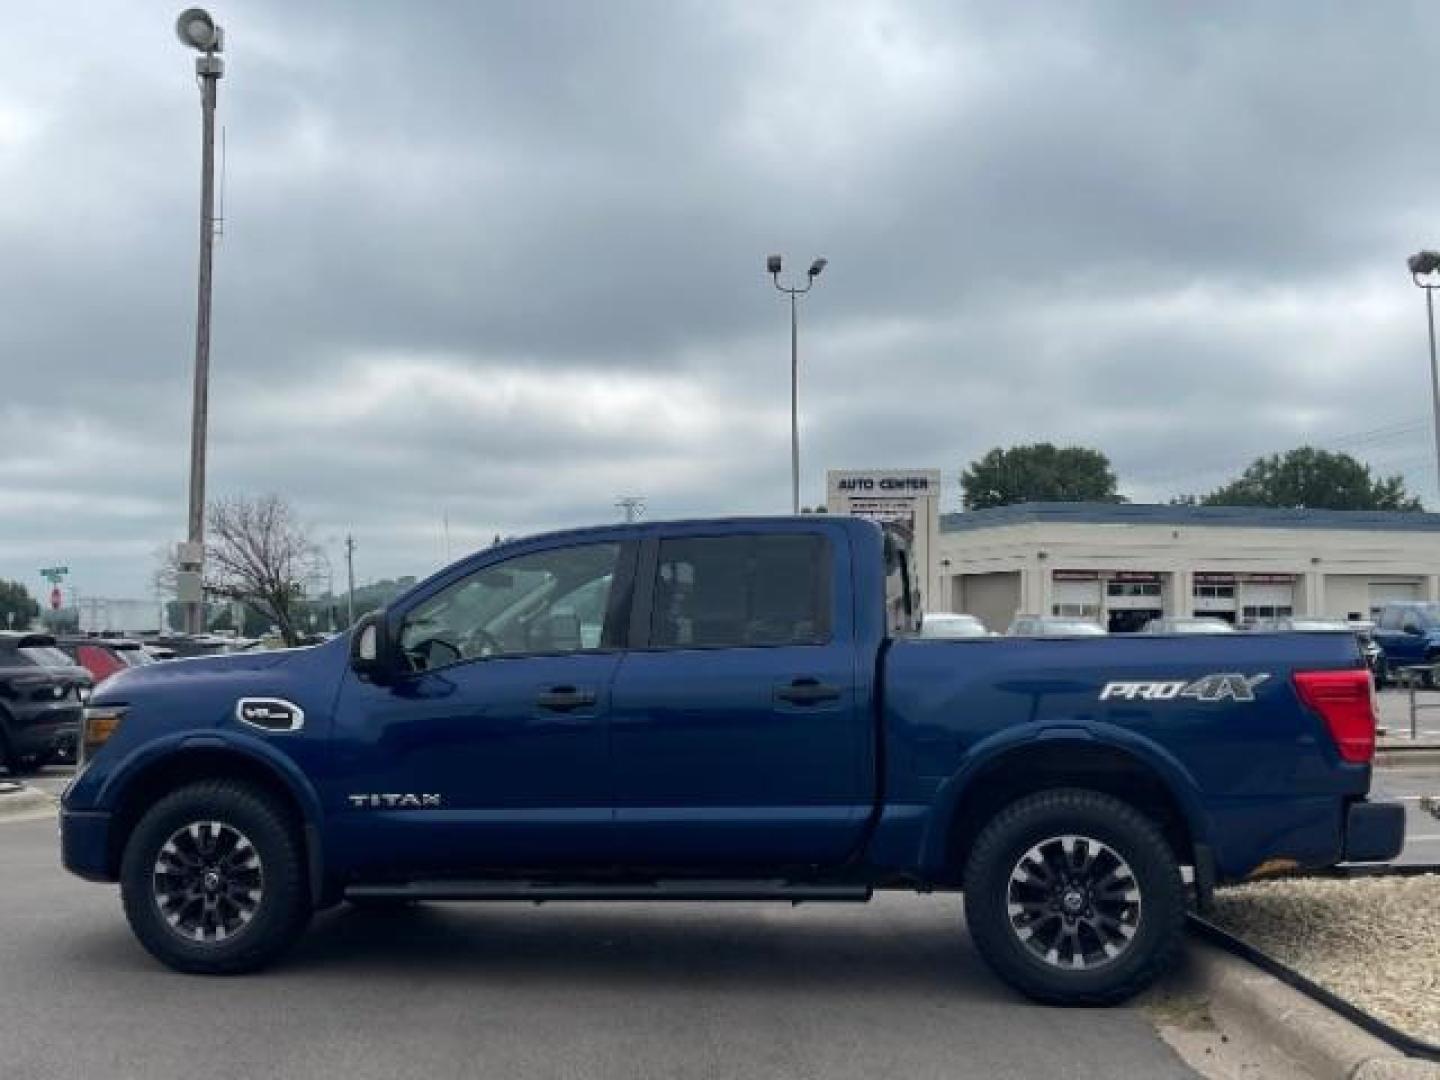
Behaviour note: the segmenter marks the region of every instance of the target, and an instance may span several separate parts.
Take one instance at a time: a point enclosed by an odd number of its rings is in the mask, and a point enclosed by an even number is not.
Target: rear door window
[[[816,534],[768,534],[715,537],[679,537],[660,540],[651,613],[650,645],[662,648],[715,648],[822,644],[830,639],[830,553],[827,538]]]

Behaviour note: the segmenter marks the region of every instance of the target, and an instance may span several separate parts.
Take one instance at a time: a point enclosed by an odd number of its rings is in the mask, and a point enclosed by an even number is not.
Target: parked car
[[[1373,636],[1383,652],[1380,682],[1393,681],[1395,670],[1407,667],[1427,667],[1422,677],[1424,685],[1433,688],[1440,684],[1435,674],[1435,666],[1440,663],[1440,603],[1410,601],[1388,603],[1381,609]]]
[[[86,669],[96,683],[120,670],[154,662],[154,658],[147,653],[139,642],[125,639],[69,636],[56,638],[56,647],[65,653],[73,662]]]
[[[147,641],[148,645],[169,649],[173,653],[172,658],[181,658],[225,654],[254,647],[256,642],[250,639],[243,639],[211,634],[165,634]]]
[[[1148,620],[1144,625],[1141,632],[1148,634],[1227,634],[1236,632],[1234,625],[1224,619],[1213,617],[1196,616],[1190,617],[1167,616]]]
[[[73,758],[81,724],[83,704],[93,684],[92,677],[55,646],[55,638],[45,634],[0,632],[0,759],[14,776],[37,771],[51,761]]]
[[[1251,628],[1257,631],[1295,633],[1349,633],[1354,637],[1367,667],[1380,685],[1384,684],[1383,651],[1373,638],[1373,624],[1334,618],[1299,616],[1290,616],[1257,621]]]
[[[1057,637],[1080,636],[1101,636],[1106,634],[1106,630],[1097,623],[1083,619],[1069,617],[1032,615],[1022,614],[1015,616],[1007,632],[1007,636],[1018,637]]]
[[[180,971],[226,973],[258,968],[291,946],[317,907],[436,900],[866,901],[879,889],[963,891],[967,925],[979,952],[1010,983],[1043,1002],[1093,1005],[1124,1000],[1169,967],[1184,937],[1187,865],[1202,908],[1215,882],[1238,881],[1278,861],[1297,869],[1393,858],[1404,840],[1401,805],[1367,801],[1375,736],[1372,687],[1351,643],[1336,635],[924,640],[905,542],[862,518],[812,517],[615,525],[503,542],[443,569],[337,639],[313,648],[209,657],[126,670],[103,683],[86,711],[82,767],[61,802],[62,862],[80,877],[119,883],[124,909],[142,945]]]
[[[952,613],[925,613],[922,618],[921,637],[947,639],[992,636],[981,620],[973,615]]]

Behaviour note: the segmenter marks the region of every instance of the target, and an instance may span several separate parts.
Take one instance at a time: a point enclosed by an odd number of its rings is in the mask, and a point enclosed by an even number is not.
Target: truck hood
[[[210,656],[173,659],[118,672],[103,682],[105,697],[110,698],[185,682],[200,683],[216,678],[269,671],[294,663],[325,646],[313,646],[279,650],[260,650]]]

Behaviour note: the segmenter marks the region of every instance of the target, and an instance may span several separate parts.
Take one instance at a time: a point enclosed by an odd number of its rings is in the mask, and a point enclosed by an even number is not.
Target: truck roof
[[[796,515],[741,516],[656,520],[628,523],[613,523],[550,531],[509,538],[490,548],[478,549],[461,558],[468,558],[481,552],[531,544],[538,541],[593,538],[622,538],[630,536],[643,536],[657,531],[708,526],[744,528],[760,525],[770,527],[821,522],[831,522],[844,528],[879,529],[877,524],[866,519],[841,515],[804,514]]]

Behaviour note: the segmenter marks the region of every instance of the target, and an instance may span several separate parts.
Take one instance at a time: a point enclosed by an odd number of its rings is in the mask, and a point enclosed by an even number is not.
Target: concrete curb
[[[1210,945],[1191,938],[1190,959],[1198,988],[1209,1000],[1211,1013],[1222,1028],[1229,1028],[1258,1043],[1274,1047],[1319,1080],[1440,1080],[1440,1065],[1410,1058],[1269,974]]]
[[[1377,769],[1415,766],[1429,766],[1440,765],[1440,747],[1392,747],[1379,747],[1375,755],[1374,764]]]
[[[40,790],[22,785],[18,791],[0,789],[0,821],[4,821],[43,816],[54,811],[56,807],[56,800],[50,795]]]

